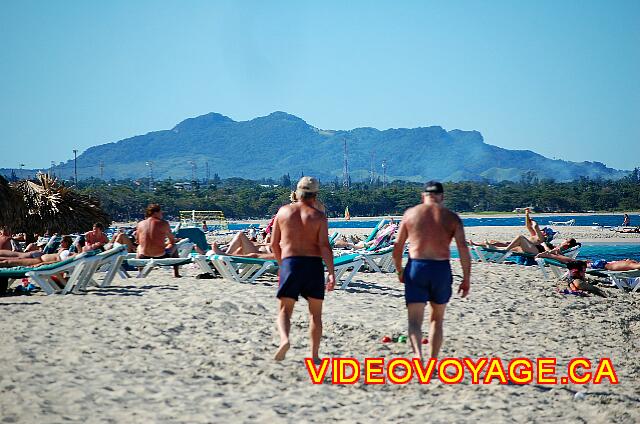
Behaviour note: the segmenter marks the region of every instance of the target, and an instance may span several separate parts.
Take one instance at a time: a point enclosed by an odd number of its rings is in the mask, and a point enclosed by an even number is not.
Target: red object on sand
[[[428,340],[427,338],[423,338],[421,343],[424,344],[428,344]]]
[[[385,336],[382,338],[382,342],[384,343],[388,343],[392,341],[392,340],[389,336]]]

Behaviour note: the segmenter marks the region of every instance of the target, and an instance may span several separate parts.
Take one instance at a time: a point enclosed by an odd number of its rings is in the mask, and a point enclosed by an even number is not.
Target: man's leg
[[[173,258],[178,258],[179,256],[178,250],[176,246],[173,246],[173,247],[169,255],[166,256]],[[181,276],[179,273],[179,268],[178,264],[173,266],[174,274],[174,278],[181,278]]]
[[[446,304],[437,304],[429,301],[429,308],[430,312],[429,316],[430,324],[429,340],[430,348],[430,353],[432,358],[437,358],[443,339],[443,326]]]
[[[322,323],[322,312],[323,300],[309,297],[308,301],[310,325],[310,335],[312,358],[315,361],[319,360],[319,348],[323,330]]]
[[[277,351],[274,360],[280,361],[284,359],[290,346],[289,340],[289,336],[291,324],[290,320],[292,315],[296,300],[292,298],[283,297],[279,299],[279,311],[277,323],[280,336],[280,345]]]
[[[506,250],[510,250],[516,247],[520,247],[524,239],[525,241],[526,239],[525,237],[520,235],[513,239],[514,240],[505,247]]]
[[[636,270],[640,269],[640,263],[634,260],[628,259],[617,261],[608,263],[604,268],[611,271],[623,271]]]
[[[414,353],[414,357],[422,359],[421,345],[422,339],[422,327],[424,316],[425,303],[407,303],[408,317],[408,336]]]

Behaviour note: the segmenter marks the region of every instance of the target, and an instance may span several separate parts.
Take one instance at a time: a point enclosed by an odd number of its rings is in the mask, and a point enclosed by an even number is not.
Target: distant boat
[[[345,218],[345,220],[349,221],[350,219],[350,215],[348,207],[348,205],[345,209],[345,214],[344,212]]]

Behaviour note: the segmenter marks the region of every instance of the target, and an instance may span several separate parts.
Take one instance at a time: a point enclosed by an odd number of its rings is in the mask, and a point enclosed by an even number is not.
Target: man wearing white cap
[[[298,182],[296,192],[297,202],[281,207],[276,216],[272,232],[271,247],[279,265],[279,287],[277,295],[279,303],[278,328],[281,340],[275,356],[276,361],[283,360],[290,346],[289,337],[291,316],[296,302],[301,295],[307,299],[310,315],[310,328],[312,357],[315,362],[319,360],[319,346],[322,333],[322,309],[325,287],[323,259],[329,274],[326,290],[330,291],[334,289],[335,281],[332,251],[328,239],[328,224],[326,215],[315,207],[319,184],[315,177],[304,177]]]

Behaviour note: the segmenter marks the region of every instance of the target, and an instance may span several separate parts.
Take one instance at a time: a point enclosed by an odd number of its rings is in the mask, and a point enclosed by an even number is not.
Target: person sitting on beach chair
[[[33,255],[31,254],[37,252],[28,252],[20,253],[16,256],[10,257],[0,257],[0,268],[5,268],[17,266],[34,266],[49,263],[59,262],[67,259],[74,254],[69,251],[73,241],[70,236],[64,236],[56,253]]]
[[[104,245],[108,243],[108,239],[106,235],[103,231],[104,227],[102,223],[97,222],[93,226],[92,231],[87,232],[84,234],[85,244],[83,248],[84,252],[95,250],[97,249],[104,250]]]
[[[138,244],[137,255],[137,259],[158,259],[178,257],[178,253],[175,243],[175,239],[169,223],[163,219],[163,213],[159,204],[150,204],[145,210],[146,219],[138,223],[136,230],[136,239]],[[174,265],[174,278],[180,278],[179,269],[179,265]]]
[[[130,237],[126,234],[125,229],[121,227],[112,237],[106,245],[104,246],[105,250],[109,250],[110,248],[115,247],[121,245],[126,245],[128,253],[135,253],[137,247]]]
[[[14,251],[15,249],[14,243],[12,241],[12,233],[8,228],[4,227],[0,227],[0,250],[5,250]]]

